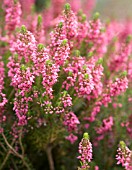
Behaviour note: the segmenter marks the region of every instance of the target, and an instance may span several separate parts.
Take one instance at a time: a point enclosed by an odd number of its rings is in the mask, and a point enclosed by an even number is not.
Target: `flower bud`
[[[21,66],[21,70],[24,71],[26,70],[26,67],[23,63]]]
[[[95,20],[99,19],[100,14],[97,12],[96,12],[93,17],[93,20],[97,21]]]
[[[89,76],[86,72],[84,75],[85,80],[86,79],[90,78],[89,77]]]
[[[132,35],[128,35],[126,39],[126,44],[129,44],[132,40]]]
[[[60,22],[58,25],[59,28],[62,28],[63,26],[63,22]]]
[[[64,6],[65,10],[66,13],[70,11],[71,8],[69,3],[65,4],[65,8]]]
[[[97,64],[102,64],[103,62],[103,58],[100,58],[97,62]]]
[[[38,49],[39,51],[43,50],[44,46],[43,44],[38,44]]]
[[[83,135],[83,138],[89,140],[89,136],[87,132],[86,131]]]
[[[126,77],[127,75],[127,71],[125,71],[121,73],[121,77]]]
[[[68,40],[66,39],[64,39],[61,44],[63,46],[65,46],[67,44]]]
[[[37,25],[40,26],[42,23],[42,16],[40,14],[38,17],[37,23],[38,21]]]
[[[22,25],[21,28],[21,33],[24,34],[28,31],[27,30],[25,26],[26,25]]]

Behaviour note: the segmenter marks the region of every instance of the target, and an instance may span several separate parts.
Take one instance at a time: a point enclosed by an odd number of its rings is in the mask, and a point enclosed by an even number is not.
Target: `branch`
[[[48,145],[46,149],[46,151],[49,163],[50,169],[51,170],[55,170],[54,165],[54,163],[52,155],[52,147]]]
[[[24,155],[22,155],[17,152],[16,151],[9,143],[7,140],[5,135],[3,134],[5,133],[2,133],[3,139],[4,137],[5,142],[9,148],[10,150],[11,151],[18,157],[22,160],[23,164],[27,169],[27,170],[31,170],[31,169],[27,163],[24,158]]]
[[[4,167],[11,153],[11,149],[9,149],[9,151],[7,153],[5,158],[0,167],[0,170],[2,170]],[[11,146],[13,146],[15,142],[15,139],[14,139],[11,144]],[[7,151],[5,147],[3,147],[5,152],[6,151]],[[3,144],[2,143],[2,145],[3,145]]]
[[[22,156],[17,152],[16,151],[8,142],[5,135],[2,133],[2,135],[4,139],[5,142],[10,149],[14,154],[20,158],[22,158]]]
[[[22,132],[23,128],[22,126],[21,131],[19,137],[19,142],[22,152],[23,157],[24,155],[24,148],[22,142]]]
[[[2,170],[4,167],[11,153],[11,151],[10,149],[7,153],[6,157],[5,158],[0,167],[0,170]]]

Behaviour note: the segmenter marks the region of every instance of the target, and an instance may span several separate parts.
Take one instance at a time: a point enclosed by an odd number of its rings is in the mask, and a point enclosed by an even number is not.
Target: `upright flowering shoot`
[[[37,19],[37,21],[35,31],[35,35],[36,41],[40,43],[44,43],[45,41],[45,35],[43,34],[45,34],[43,26],[43,22],[42,24],[43,20],[41,15],[39,15]]]
[[[118,152],[116,156],[117,162],[118,160],[117,164],[122,164],[122,165],[125,169],[126,170],[132,170],[132,151],[130,150],[129,149],[123,141],[121,141],[119,145],[119,147],[117,151]]]
[[[53,60],[54,60],[56,64],[60,66],[63,65],[69,56],[70,49],[68,43],[68,41],[66,35],[66,31],[64,25],[63,21],[62,23],[61,21],[56,27],[53,33],[52,31],[50,34],[51,39],[50,48],[49,46],[51,56],[53,56]]]
[[[92,145],[90,141],[89,142],[89,137],[88,133],[85,132],[83,135],[83,137],[80,143],[79,144],[79,152],[80,156],[76,157],[79,159],[81,164],[81,168],[78,169],[84,170],[88,170],[90,168],[89,163],[90,161],[91,163],[92,155]]]
[[[36,41],[34,35],[29,31],[28,31],[24,25],[22,25],[21,30],[17,35],[16,40],[11,44],[11,48],[10,49],[12,53],[17,53],[22,60],[22,58],[23,56],[26,63],[31,61],[31,59],[36,50]]]
[[[41,169],[48,169],[52,170],[59,169],[76,169],[80,160],[80,166],[77,170],[109,170],[113,170],[117,169],[115,162],[116,145],[119,140],[126,139],[127,143],[132,147],[132,107],[131,103],[132,99],[132,92],[130,88],[132,75],[132,28],[132,22],[127,24],[113,22],[109,25],[100,21],[98,12],[89,21],[83,11],[76,10],[81,8],[96,0],[67,0],[68,3],[73,4],[72,8],[69,4],[65,5],[64,10],[60,13],[61,7],[65,0],[40,0],[44,4],[42,13],[35,13],[35,6],[37,7],[38,0],[0,0],[0,170],[7,169]],[[132,170],[132,153],[122,141],[120,144],[116,158],[117,164],[121,164],[127,170]],[[93,142],[95,154],[94,156],[94,162],[91,163],[92,157],[92,145],[90,141],[88,133],[84,132],[84,128],[87,129]],[[75,142],[79,144],[79,153],[75,153],[76,149]],[[55,154],[52,155],[52,150],[57,153],[57,157],[54,159]],[[78,139],[83,132],[84,134],[79,143]],[[73,160],[77,158],[79,161]],[[52,3],[54,5],[49,7]],[[74,9],[76,13],[71,10]]]
[[[66,39],[67,37],[70,48],[74,47],[73,46],[73,42],[76,37],[77,37],[78,33],[78,24],[76,15],[75,15],[71,9],[70,5],[68,4],[66,4],[65,7],[65,9],[61,17],[60,16],[60,21],[64,24],[63,29],[64,29],[66,34]]]
[[[4,79],[5,75],[4,64],[1,60],[2,60],[2,58],[0,55],[0,133],[3,132],[3,128],[1,126],[3,121],[4,122],[6,120],[6,116],[4,114],[4,107],[8,101],[6,98],[6,96],[3,92],[4,88]]]
[[[65,25],[67,36],[67,38],[70,40],[78,35],[77,30],[78,26],[77,17],[76,16],[71,9],[70,5],[67,3],[65,6],[64,14],[63,15],[63,19],[62,17],[63,21],[64,19]]]
[[[4,2],[5,14],[5,20],[6,24],[5,25],[5,29],[7,30],[8,34],[11,34],[20,24],[20,17],[22,12],[21,10],[21,6],[19,2],[20,1],[15,0],[17,1],[13,0],[4,0],[3,4]]]

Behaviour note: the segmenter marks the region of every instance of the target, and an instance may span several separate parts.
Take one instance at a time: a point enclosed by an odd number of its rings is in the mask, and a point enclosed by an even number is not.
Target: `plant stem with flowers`
[[[88,170],[90,168],[89,163],[90,161],[91,163],[92,157],[92,145],[90,141],[89,142],[89,137],[88,133],[85,132],[83,135],[83,137],[80,143],[79,144],[79,148],[78,153],[79,151],[80,156],[76,157],[80,160],[81,165],[80,169],[79,167],[78,170]]]
[[[58,12],[59,8],[55,9],[51,8],[44,11],[41,16],[36,13],[25,13],[21,5],[25,5],[23,1],[11,0],[3,0],[3,6],[5,23],[2,27],[2,35],[0,29],[0,145],[1,150],[0,155],[0,160],[1,168],[9,169],[11,167],[18,169],[26,168],[28,169],[40,169],[39,160],[46,170],[49,166],[51,170],[64,168],[65,166],[71,168],[70,164],[73,160],[73,155],[68,153],[69,146],[74,152],[75,156],[75,147],[78,139],[83,133],[87,129],[90,135],[90,141],[88,134],[84,133],[83,137],[79,145],[79,154],[78,158],[81,162],[80,169],[92,169],[92,163],[98,164],[101,169],[111,169],[114,164],[113,156],[117,142],[123,139],[131,144],[132,131],[131,112],[131,106],[130,102],[132,101],[130,89],[132,74],[131,66],[132,44],[130,30],[123,30],[119,23],[112,22],[108,25],[100,21],[98,12],[88,22],[86,16],[80,11],[76,13],[72,11],[72,7],[68,4],[66,4],[62,13]],[[92,147],[98,151],[94,156],[94,160],[90,164],[92,157]],[[52,4],[64,3],[64,1],[57,0],[53,0]],[[33,0],[28,0],[29,8],[34,4]],[[105,156],[105,160],[100,160],[101,156]],[[54,157],[54,149],[58,154]],[[48,158],[49,164],[44,162]],[[121,149],[120,155],[125,152]],[[38,159],[42,156],[44,160]],[[58,168],[59,160],[61,165]],[[119,133],[121,129],[124,133]],[[68,159],[69,164],[65,161]],[[55,10],[55,14],[51,13]],[[119,29],[121,34],[118,34]],[[70,147],[70,142],[73,147]],[[116,40],[114,39],[117,34]]]

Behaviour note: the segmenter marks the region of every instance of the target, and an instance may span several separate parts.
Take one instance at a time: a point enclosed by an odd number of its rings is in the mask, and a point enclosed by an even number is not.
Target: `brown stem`
[[[14,95],[15,90],[13,89],[10,94],[8,98],[8,101],[10,101],[10,98],[11,100],[13,93]]]
[[[5,152],[6,150],[6,148],[5,147],[1,142],[0,145],[3,149]]]
[[[0,170],[2,170],[4,167],[11,153],[11,149],[9,149],[5,157],[5,158],[0,167]],[[13,146],[15,142],[15,139],[14,139],[11,144],[11,146]],[[4,146],[4,151],[7,151],[5,147]]]
[[[11,150],[9,150],[5,158],[0,167],[0,170],[2,170],[4,167],[11,153]]]
[[[54,163],[52,155],[52,146],[48,145],[46,149],[46,151],[49,163],[50,169],[51,170],[55,170],[54,165]]]
[[[31,170],[30,166],[28,165],[24,158],[25,157],[22,157],[23,165],[28,169],[26,170]]]
[[[5,143],[6,143],[10,150],[10,152],[13,152],[13,154],[20,158],[22,160],[23,164],[27,169],[27,170],[31,170],[31,169],[28,164],[25,160],[23,155],[22,155],[17,152],[16,151],[9,143],[7,140],[5,135],[4,134],[3,132],[2,135],[4,139]]]
[[[16,151],[9,143],[6,138],[6,137],[2,132],[2,135],[4,139],[5,142],[11,151],[13,151],[14,154],[20,158],[21,158],[21,155],[17,152]]]
[[[18,170],[17,166],[16,165],[16,164],[12,158],[11,159],[11,160],[15,170]]]
[[[22,152],[23,157],[24,155],[24,148],[22,142],[22,136],[23,128],[21,128],[21,130],[19,134],[19,142]]]
[[[0,155],[3,155],[3,153],[4,152],[0,151]]]

